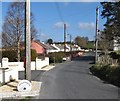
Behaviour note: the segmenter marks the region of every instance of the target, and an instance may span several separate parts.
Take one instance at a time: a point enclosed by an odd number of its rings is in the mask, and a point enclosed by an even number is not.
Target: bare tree
[[[7,16],[5,18],[4,25],[3,23],[2,36],[2,43],[3,47],[11,47],[11,46],[15,48],[16,48],[17,52],[17,58],[19,62],[20,60],[20,44],[23,40],[24,42],[24,27],[25,29],[24,21],[25,15],[24,17],[25,13],[24,15],[25,11],[24,13],[25,9],[24,2],[15,2],[11,3],[11,4],[8,9]],[[31,34],[32,36],[30,37],[34,38],[35,38],[35,37],[37,33],[36,29],[35,28],[33,23],[34,19],[32,12],[31,15]]]

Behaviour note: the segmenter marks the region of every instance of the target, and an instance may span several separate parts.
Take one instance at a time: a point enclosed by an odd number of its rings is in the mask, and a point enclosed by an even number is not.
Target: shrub
[[[103,66],[97,65],[93,65],[90,69],[90,70],[93,74],[97,76],[101,79],[116,85],[119,86],[120,86],[120,66],[117,67],[108,65]]]
[[[5,57],[7,57],[11,63],[12,62],[14,61],[15,63],[17,60],[17,51],[15,50],[4,50],[6,51],[2,51],[2,58]],[[32,61],[36,61],[35,60],[37,56],[36,50],[32,49],[31,50],[31,57]],[[21,61],[23,61],[23,59],[25,55],[25,54],[24,50],[21,50],[20,53]]]
[[[120,56],[120,54],[116,52],[111,52],[110,54],[111,58],[116,59],[118,59]]]
[[[16,50],[4,50],[6,51],[2,51],[2,58],[5,57],[7,57],[9,60],[11,62],[16,60],[17,54]]]
[[[55,60],[55,63],[61,63],[64,56],[65,58],[67,54],[68,56],[68,53],[60,52],[57,52],[53,53],[49,53],[48,55],[50,63],[54,63]]]
[[[120,63],[120,51],[115,51],[110,53],[111,58],[118,60],[116,61],[119,65]]]
[[[35,49],[31,49],[31,60],[34,61],[36,60],[37,54]]]
[[[115,52],[111,52],[110,54],[111,58],[115,59],[116,57],[116,53]]]
[[[90,69],[90,70],[94,75],[99,76],[100,75],[100,71],[99,73],[101,67],[98,65],[93,65]]]
[[[120,50],[118,50],[113,52],[116,52],[116,54],[120,55]]]
[[[109,78],[108,78],[110,82],[119,86],[120,86],[120,66],[118,67],[113,67],[112,66],[111,71],[109,75]]]
[[[31,49],[31,61],[35,61],[37,56],[36,50],[35,49]],[[21,50],[20,54],[21,52],[21,61],[23,61],[23,59],[25,56],[25,50]]]

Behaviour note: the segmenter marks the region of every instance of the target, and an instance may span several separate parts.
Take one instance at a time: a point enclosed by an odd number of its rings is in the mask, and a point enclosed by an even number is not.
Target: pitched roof
[[[50,48],[48,46],[44,44],[39,41],[35,40],[34,42],[38,43],[40,45],[44,48],[46,49]]]
[[[64,49],[64,45],[62,44],[56,44],[57,47],[61,49],[60,50]],[[66,49],[69,49],[67,46]]]
[[[45,48],[46,49],[53,50],[57,50],[54,46],[47,44],[44,43],[44,45],[42,42],[38,41],[33,41],[39,44]]]

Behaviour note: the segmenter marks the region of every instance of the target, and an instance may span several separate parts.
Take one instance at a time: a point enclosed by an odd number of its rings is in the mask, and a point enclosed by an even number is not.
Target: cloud
[[[48,38],[48,36],[46,34],[42,33],[39,35],[43,38]]]
[[[47,36],[43,33],[39,34],[42,36]]]
[[[94,29],[95,28],[95,24],[93,22],[89,23],[84,22],[86,23],[80,22],[78,24],[78,28],[81,29]]]
[[[63,28],[64,26],[64,22],[58,22],[54,24],[54,28]],[[66,27],[70,27],[70,24],[66,23]]]

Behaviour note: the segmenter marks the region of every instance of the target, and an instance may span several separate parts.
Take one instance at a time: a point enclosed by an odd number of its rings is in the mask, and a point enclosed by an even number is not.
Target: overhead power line
[[[55,6],[56,4],[57,11],[59,15],[60,20],[65,23],[65,22],[62,15],[60,8],[57,2],[55,2]]]

